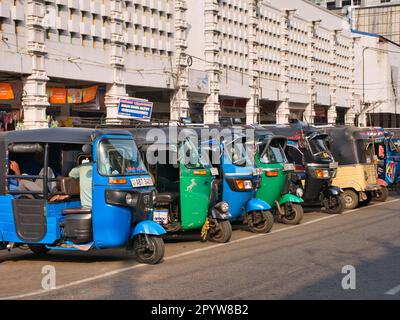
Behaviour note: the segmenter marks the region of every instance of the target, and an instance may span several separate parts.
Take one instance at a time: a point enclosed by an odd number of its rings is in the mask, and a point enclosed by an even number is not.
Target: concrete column
[[[248,42],[248,47],[249,75],[249,82],[250,98],[246,105],[246,123],[249,125],[258,124],[259,120],[260,109],[259,102],[260,95],[259,74],[259,68],[258,63],[259,59],[258,52],[258,45],[259,45],[257,37],[258,31],[258,1],[254,0],[248,0],[248,32],[247,36]]]
[[[277,124],[283,124],[288,122],[290,114],[289,103],[290,96],[289,93],[290,72],[289,53],[289,43],[290,21],[293,14],[296,11],[292,9],[286,9],[282,12],[281,19],[281,52],[280,75],[280,84],[279,95],[276,118],[277,120]]]
[[[208,85],[209,93],[204,109],[204,124],[219,124],[220,105],[219,101],[220,85],[220,67],[219,56],[220,46],[219,42],[220,36],[220,31],[218,27],[218,19],[219,7],[218,0],[205,0],[205,51],[206,69],[208,76]]]
[[[351,75],[349,88],[350,98],[348,109],[345,116],[345,124],[348,125],[354,125],[355,121],[357,108],[356,104],[355,87],[355,49],[357,38],[353,38],[352,44],[351,47],[351,56],[350,69]]]
[[[43,27],[43,21],[45,14],[45,1],[41,0],[29,0],[26,2],[27,10],[26,24],[27,32],[27,50],[31,57],[32,65],[32,73],[23,80],[24,94],[22,98],[22,104],[24,112],[24,128],[28,129],[47,128],[46,109],[49,105],[46,89],[46,84],[48,80],[44,63],[44,57],[46,53],[45,46],[45,30]]]
[[[341,30],[335,30],[331,33],[330,42],[330,61],[331,65],[330,78],[330,105],[328,111],[328,124],[336,124],[337,114],[336,108],[337,106],[337,62],[337,37]]]
[[[124,20],[123,19],[123,0],[110,0],[110,9],[111,7],[110,22],[111,37],[110,44],[110,64],[113,69],[112,80],[112,84],[106,85],[105,105],[107,113],[106,118],[107,123],[122,123],[123,120],[118,119],[118,107],[119,99],[122,98],[127,97],[126,91],[126,87],[124,79],[124,70],[126,50],[123,27]]]
[[[314,105],[315,107],[317,97],[316,88],[316,80],[315,76],[316,72],[315,61],[315,49],[316,35],[316,31],[320,23],[320,20],[311,21],[308,25],[308,54],[307,77],[307,87],[308,91],[309,101],[304,113],[304,119],[310,124],[314,124],[315,112]]]
[[[189,116],[189,103],[187,91],[188,87],[188,56],[186,55],[187,43],[187,29],[186,12],[187,10],[186,1],[182,0],[175,0],[175,51],[176,59],[175,61],[177,69],[176,77],[175,90],[171,96],[171,112],[170,119],[176,121]]]

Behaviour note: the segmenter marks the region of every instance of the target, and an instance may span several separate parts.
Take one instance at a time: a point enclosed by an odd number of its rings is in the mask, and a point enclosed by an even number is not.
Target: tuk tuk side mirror
[[[92,145],[90,144],[85,144],[84,146],[83,144],[82,151],[85,154],[83,155],[90,156],[92,155]]]

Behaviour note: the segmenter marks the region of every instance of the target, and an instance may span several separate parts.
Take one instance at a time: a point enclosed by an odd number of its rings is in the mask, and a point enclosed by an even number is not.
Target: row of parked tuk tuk
[[[298,121],[285,125],[229,127],[135,127],[120,129],[106,129],[60,128],[0,133],[0,249],[28,248],[37,254],[44,254],[50,250],[71,250],[88,251],[126,246],[142,263],[155,264],[163,260],[164,252],[163,236],[167,233],[178,233],[197,230],[200,239],[223,243],[228,242],[232,234],[232,224],[242,224],[253,233],[270,233],[276,219],[291,226],[302,222],[305,207],[315,207],[329,214],[338,214],[373,201],[386,201],[391,188],[400,193],[400,133],[379,128],[335,127],[314,127]],[[68,176],[72,169],[81,165],[82,158],[90,163],[91,205],[83,206],[83,197],[88,195],[82,177],[76,179]],[[29,190],[12,187],[12,182],[41,181],[41,190]],[[41,171],[29,171],[29,167],[38,154],[42,154]],[[11,161],[19,163],[23,170],[18,174],[10,168]]]

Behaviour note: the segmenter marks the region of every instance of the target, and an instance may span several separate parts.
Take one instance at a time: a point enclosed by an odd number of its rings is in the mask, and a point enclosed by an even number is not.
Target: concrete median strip
[[[117,275],[129,271],[149,266],[144,264],[136,264],[136,265],[124,268],[118,269],[94,276],[57,286],[54,289],[48,290],[43,289],[23,294],[5,297],[0,297],[0,300],[9,300],[29,298],[40,295],[47,294],[87,283],[98,280]],[[259,234],[231,241],[230,243],[220,244],[192,250],[171,256],[164,259],[166,261],[172,260],[216,249],[222,247],[229,246],[246,241],[268,236],[285,231],[299,228],[337,217],[341,215],[330,215],[325,217],[319,218],[299,225],[287,227],[273,231],[267,234]],[[395,199],[390,201],[352,210],[345,212],[343,215],[361,211],[364,209],[369,208],[368,209],[400,201],[400,199]],[[400,285],[386,292],[387,295],[395,295],[400,292]]]

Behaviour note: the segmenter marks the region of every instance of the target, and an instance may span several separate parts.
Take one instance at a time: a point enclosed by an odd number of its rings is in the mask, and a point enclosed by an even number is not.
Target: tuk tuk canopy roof
[[[121,130],[114,130],[108,129],[104,130],[77,128],[50,128],[48,129],[25,130],[19,131],[13,131],[0,133],[0,143],[7,146],[13,143],[54,143],[77,144],[81,144],[90,143],[95,138],[100,135],[107,134],[115,134],[130,135],[129,131]]]
[[[139,148],[148,145],[176,144],[178,141],[182,141],[189,137],[193,137],[197,138],[198,134],[196,130],[192,129],[183,128],[177,127],[166,127],[162,128],[130,128],[126,129],[133,135],[136,142]],[[170,135],[170,130],[176,130],[176,137]],[[158,132],[159,133],[163,132],[163,137],[158,136]],[[154,135],[149,135],[148,133],[153,130]]]
[[[345,165],[365,163],[365,153],[366,151],[364,143],[371,142],[375,140],[385,138],[385,131],[381,128],[361,128],[353,126],[341,126],[337,127],[326,127],[321,130],[328,134],[332,139],[332,143],[330,143],[330,149],[335,159],[340,165]]]
[[[289,140],[293,140],[296,141],[301,139],[302,133],[306,136],[319,131],[317,128],[303,124],[303,123],[299,122],[299,123],[288,124],[284,125],[269,125],[264,127],[269,130],[274,134],[279,136],[283,136],[289,139]]]

